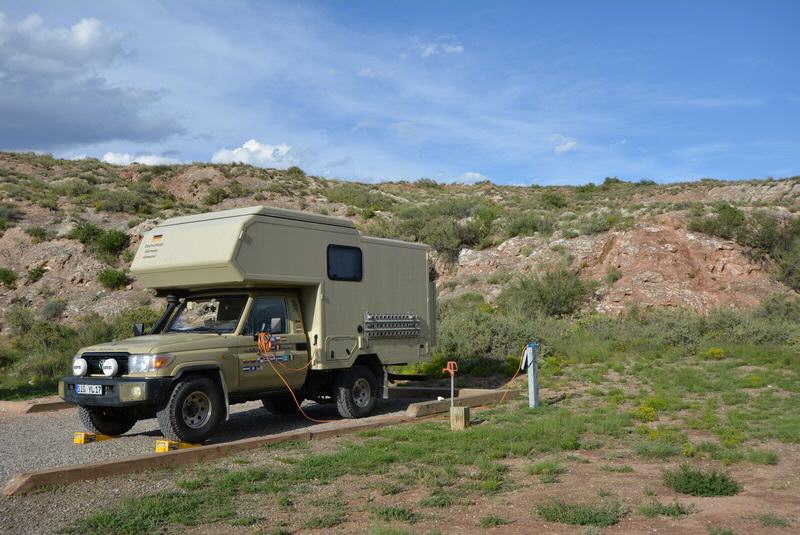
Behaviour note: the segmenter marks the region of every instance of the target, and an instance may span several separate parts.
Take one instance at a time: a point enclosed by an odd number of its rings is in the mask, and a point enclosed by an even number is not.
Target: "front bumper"
[[[63,378],[59,387],[59,394],[65,401],[82,406],[104,406],[117,407],[140,406],[159,406],[166,402],[174,379],[170,377],[158,378],[139,378],[117,377],[108,378],[94,377],[79,377],[71,376]],[[76,385],[102,385],[102,394],[77,394]]]

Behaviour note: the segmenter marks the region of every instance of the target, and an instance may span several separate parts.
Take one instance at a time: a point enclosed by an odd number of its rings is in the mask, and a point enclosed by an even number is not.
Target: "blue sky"
[[[710,177],[727,179],[800,175],[800,43],[795,36],[800,2],[645,2],[631,1],[543,2],[60,2],[12,1],[0,5],[0,149],[46,151],[62,157],[93,156],[113,162],[242,161],[264,166],[299,165],[314,174],[368,181],[427,177],[445,181],[490,179],[499,184],[573,184],[601,180],[606,176],[673,181]]]

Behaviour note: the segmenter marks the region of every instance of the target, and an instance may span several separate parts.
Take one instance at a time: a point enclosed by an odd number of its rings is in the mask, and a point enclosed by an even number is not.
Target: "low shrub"
[[[126,274],[122,271],[111,269],[105,269],[99,273],[97,279],[100,284],[106,288],[114,290],[119,289],[127,285],[129,280]]]
[[[508,287],[502,291],[498,299],[498,304],[501,309],[522,316],[529,316],[535,312],[540,312],[550,316],[563,316],[575,313],[589,297],[591,290],[591,285],[582,281],[579,275],[564,268],[547,272],[539,277],[533,276],[527,276],[519,278]]]
[[[95,239],[93,243],[99,252],[112,255],[117,256],[129,245],[129,236],[124,232],[112,229],[101,232]]]
[[[16,283],[18,276],[16,272],[11,269],[5,268],[0,268],[0,282],[4,287],[8,289],[12,289],[16,287]]]
[[[640,512],[645,516],[651,518],[659,516],[667,516],[677,518],[685,516],[694,511],[694,507],[690,505],[685,505],[676,501],[671,504],[664,504],[654,499],[652,502],[641,507]]]
[[[203,199],[203,203],[208,206],[214,205],[218,204],[227,199],[229,195],[225,189],[215,186],[211,186],[208,190],[206,194]]]
[[[683,464],[676,470],[668,470],[664,472],[663,478],[666,485],[677,492],[695,496],[728,496],[737,494],[741,488],[738,482],[729,475],[715,470],[705,471]]]

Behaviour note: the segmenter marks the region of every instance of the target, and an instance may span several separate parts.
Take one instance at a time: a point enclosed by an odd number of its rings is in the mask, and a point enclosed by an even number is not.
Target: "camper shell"
[[[427,245],[361,236],[351,220],[261,206],[170,218],[143,236],[130,270],[141,283],[167,299],[167,309],[148,335],[82,349],[76,356],[73,376],[65,378],[60,386],[62,397],[81,406],[81,417],[90,429],[103,427],[103,422],[123,419],[125,424],[157,415],[165,435],[181,439],[206,437],[216,422],[198,419],[217,401],[216,416],[227,415],[228,404],[260,398],[272,412],[289,412],[304,399],[335,401],[342,416],[359,417],[369,412],[380,393],[385,391],[387,366],[411,364],[428,360],[435,342],[436,289],[429,272]],[[143,372],[130,363],[144,358],[154,364]],[[200,395],[192,397],[184,383],[197,382]],[[180,419],[187,414],[196,415],[185,419],[190,432],[181,432]],[[202,432],[191,432],[192,425],[201,422]]]

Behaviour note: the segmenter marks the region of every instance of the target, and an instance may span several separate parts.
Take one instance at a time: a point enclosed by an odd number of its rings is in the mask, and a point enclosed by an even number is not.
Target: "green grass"
[[[508,524],[509,522],[501,517],[494,515],[488,515],[490,516],[485,516],[480,519],[479,524],[480,527],[485,529],[499,526]]]
[[[414,532],[410,530],[404,528],[400,528],[392,526],[379,525],[371,526],[367,532],[368,535],[414,535]]]
[[[600,467],[601,470],[613,473],[631,473],[634,471],[632,467],[628,465],[613,465],[605,464]]]
[[[416,515],[411,511],[403,507],[391,506],[384,506],[374,509],[373,514],[376,519],[382,520],[387,522],[396,521],[400,521],[414,524],[417,520]]]
[[[558,475],[566,473],[566,469],[559,463],[553,460],[544,460],[529,466],[528,466],[526,470],[529,475],[538,475],[542,483],[555,483],[559,481]]]
[[[640,507],[639,512],[650,519],[659,516],[667,516],[675,518],[679,518],[687,515],[694,511],[694,507],[691,505],[685,505],[676,501],[671,504],[664,504],[654,499],[653,501]]]
[[[235,514],[230,498],[226,496],[215,496],[208,494],[182,493],[161,493],[145,497],[130,499],[118,505],[76,521],[73,526],[67,529],[65,533],[78,534],[110,533],[125,535],[149,534],[159,531],[163,525],[174,524],[189,526],[202,521],[209,522],[231,517]]]
[[[627,508],[617,502],[606,502],[598,504],[573,504],[561,502],[552,502],[537,506],[536,510],[539,516],[547,521],[575,525],[590,525],[603,527],[614,525],[627,514]]]
[[[759,519],[763,527],[773,527],[784,528],[790,525],[789,521],[772,513],[764,513],[759,516]]]
[[[346,519],[346,513],[341,510],[334,510],[320,515],[311,517],[303,523],[303,527],[309,529],[321,529],[330,528],[342,524]]]
[[[734,531],[728,528],[710,527],[707,531],[708,535],[735,535]]]
[[[740,484],[729,475],[715,470],[706,471],[692,467],[687,464],[683,464],[678,469],[665,471],[663,475],[664,482],[667,486],[680,493],[695,496],[729,496],[737,494],[741,489]]]
[[[748,461],[755,464],[768,465],[777,465],[779,461],[779,457],[777,453],[771,450],[759,449],[752,449],[747,452],[745,456]]]
[[[240,517],[230,521],[230,525],[235,526],[251,526],[257,524],[263,518],[255,516],[243,516],[245,517]]]

